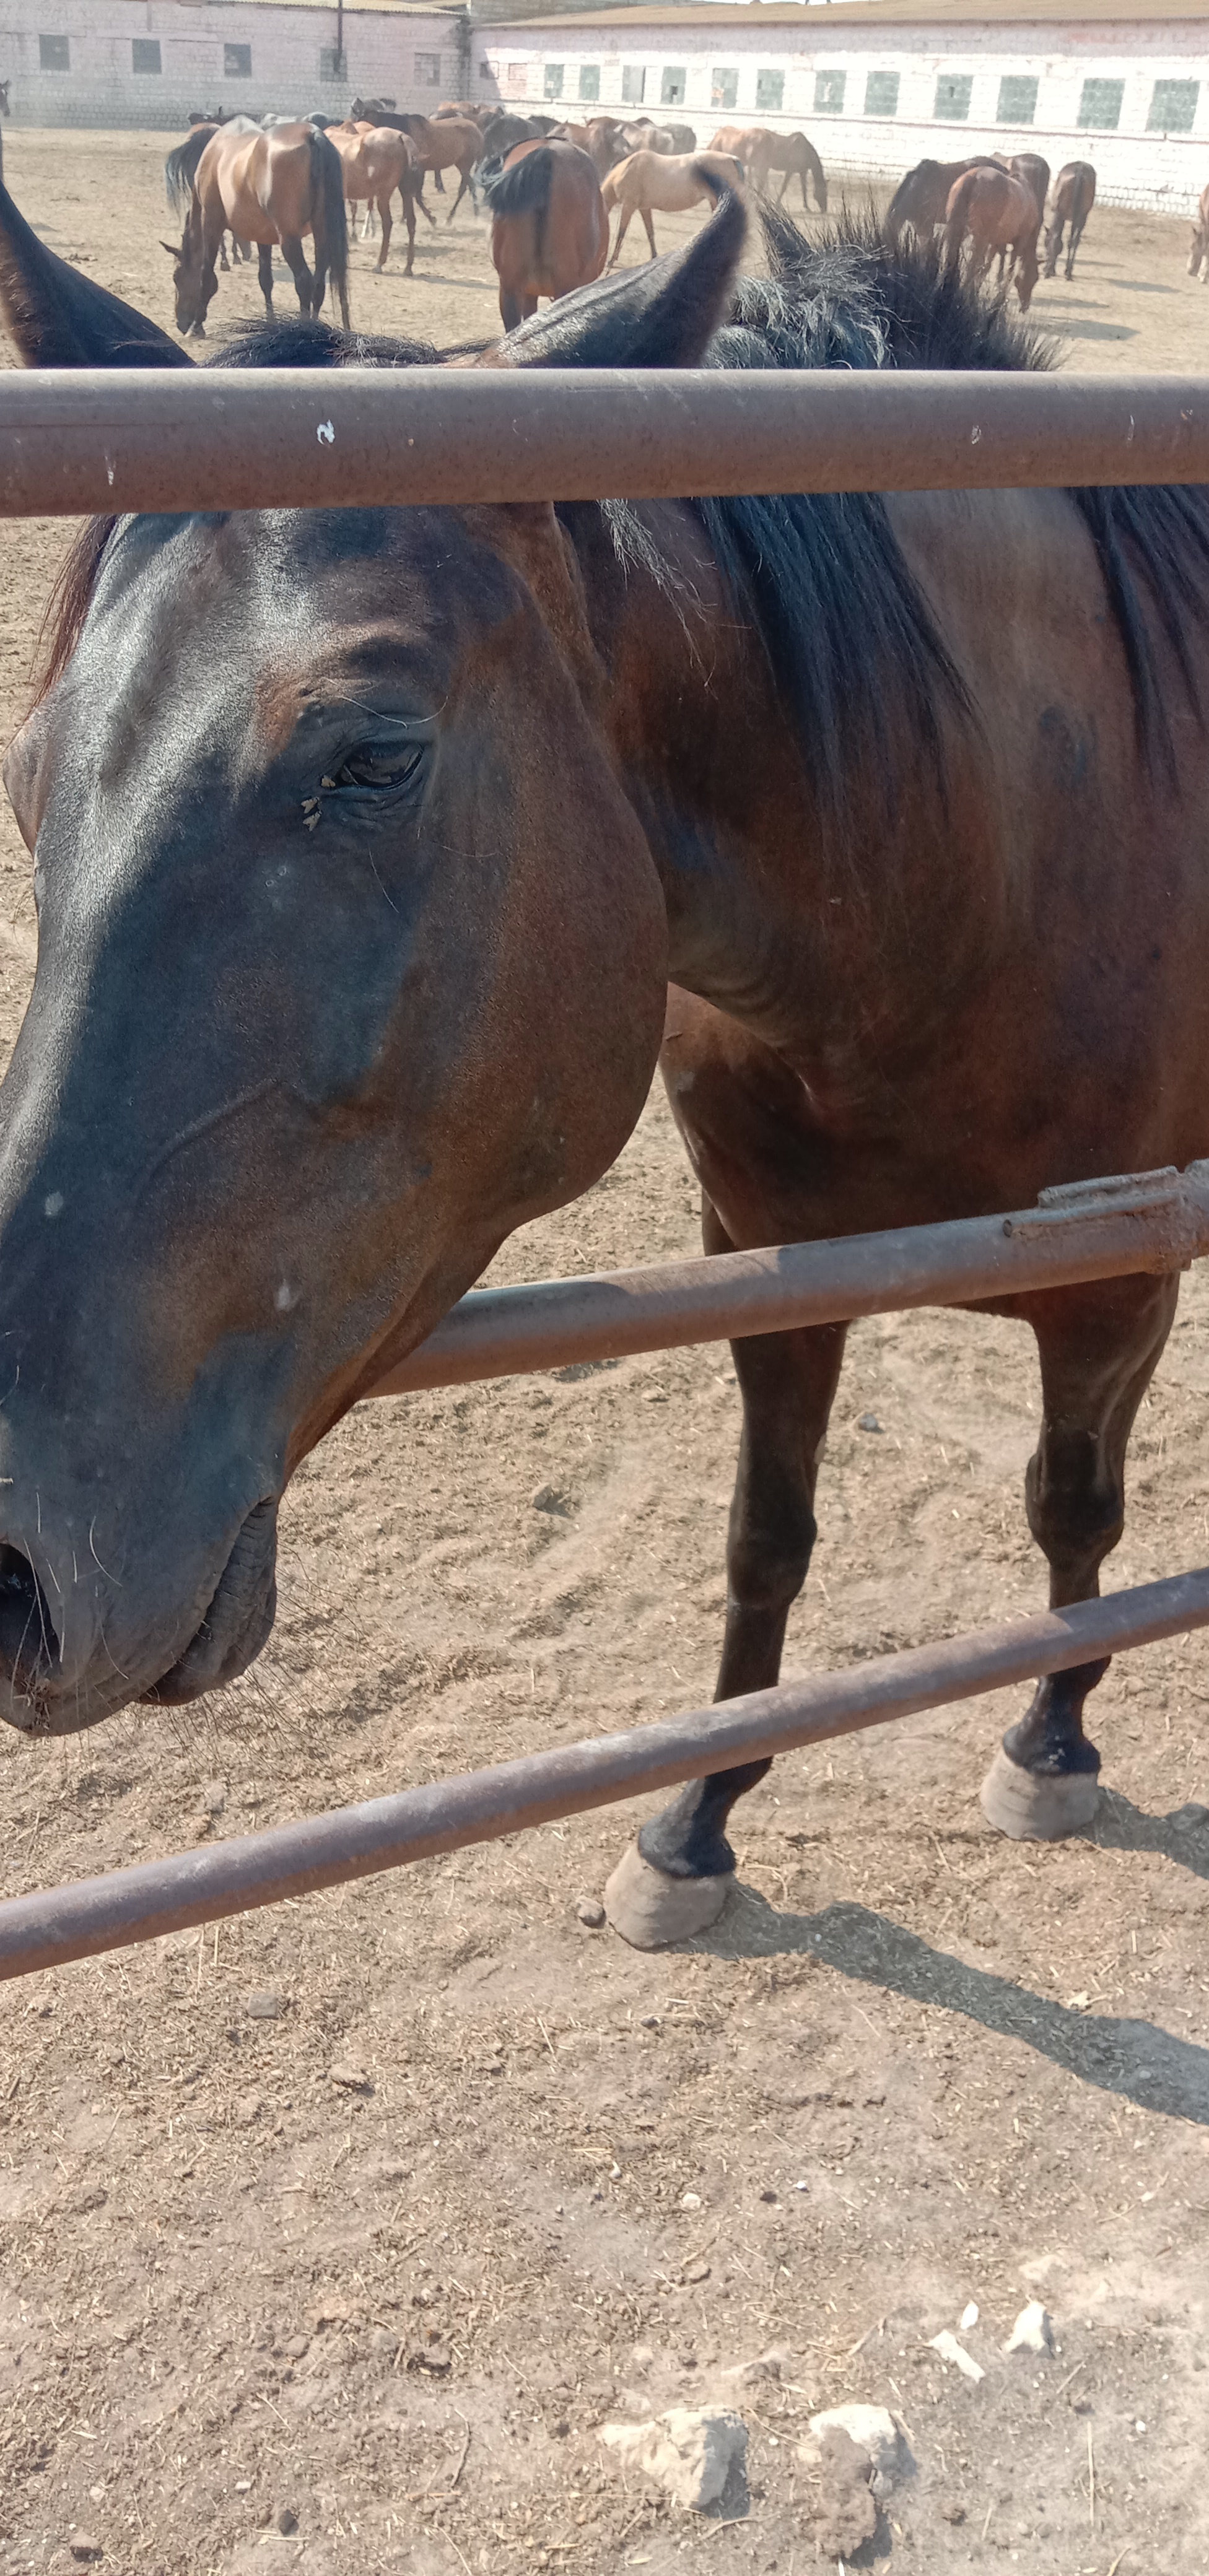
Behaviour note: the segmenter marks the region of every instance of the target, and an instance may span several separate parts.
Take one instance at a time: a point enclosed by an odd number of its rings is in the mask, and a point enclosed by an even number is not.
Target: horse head
[[[660,880],[611,746],[578,563],[550,507],[184,513],[95,522],[73,558],[50,683],[9,753],[5,780],[34,864],[40,938],[35,988],[3,1088],[0,1187],[0,1714],[28,1732],[70,1732],[133,1700],[185,1700],[245,1669],[271,1626],[277,1505],[292,1472],[329,1427],[432,1329],[514,1227],[579,1194],[612,1162],[640,1112],[661,1042],[669,931]],[[696,363],[728,302],[744,219],[730,199],[686,250],[568,298],[493,354],[497,365]],[[188,364],[176,342],[44,250],[0,190],[0,300],[21,353],[32,362]],[[277,363],[340,363],[356,345],[317,328],[280,338]]]
[[[217,280],[212,271],[207,278],[204,262],[201,211],[195,194],[190,204],[179,246],[161,242],[161,246],[173,261],[173,282],[176,328],[184,336],[204,337],[205,316],[217,287]]]

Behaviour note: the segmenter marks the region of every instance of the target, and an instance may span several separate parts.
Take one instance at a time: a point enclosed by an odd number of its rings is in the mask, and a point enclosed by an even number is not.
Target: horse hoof
[[[1084,1832],[1092,1823],[1099,1803],[1100,1789],[1098,1771],[1056,1775],[1032,1772],[1013,1762],[1000,1746],[979,1792],[984,1815],[996,1829],[1014,1839],[1046,1841],[1063,1839]]]
[[[734,1881],[732,1874],[695,1878],[674,1878],[651,1866],[632,1843],[609,1878],[603,1895],[608,1922],[630,1946],[647,1951],[687,1939],[711,1926],[721,1914]]]

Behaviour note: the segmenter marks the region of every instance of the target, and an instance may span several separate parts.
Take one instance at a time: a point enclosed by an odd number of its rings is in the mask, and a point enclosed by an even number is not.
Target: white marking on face
[[[58,1216],[65,1204],[62,1192],[55,1191],[48,1195],[44,1202],[44,1217],[52,1220]]]
[[[279,1312],[289,1312],[298,1300],[298,1293],[287,1281],[283,1280],[276,1291],[275,1298],[275,1306]]]

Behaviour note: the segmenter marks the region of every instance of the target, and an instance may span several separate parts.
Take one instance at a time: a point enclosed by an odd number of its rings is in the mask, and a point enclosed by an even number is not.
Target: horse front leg
[[[790,1607],[804,1584],[816,1535],[814,1500],[821,1449],[843,1359],[847,1327],[840,1324],[745,1339],[731,1346],[743,1403],[743,1425],[728,1535],[726,1630],[715,1696],[720,1701],[776,1684]],[[771,1763],[762,1759],[695,1780],[642,1828],[607,1884],[605,1902],[610,1922],[633,1947],[652,1948],[690,1936],[718,1918],[733,1883],[736,1862],[725,1828],[735,1801],[765,1778]],[[707,1202],[703,1230],[707,1251],[733,1249]]]
[[[1061,222],[1057,222],[1047,227],[1045,235],[1045,246],[1046,254],[1043,274],[1047,278],[1056,277],[1058,261],[1062,248],[1063,227]]]
[[[408,278],[413,275],[416,232],[414,199],[410,190],[403,190],[401,194],[401,201],[408,239],[408,245],[405,274]]]
[[[1178,1296],[1178,1277],[1124,1279],[1056,1293],[1025,1308],[1038,1339],[1044,1414],[1038,1446],[1026,1472],[1026,1504],[1030,1529],[1049,1562],[1051,1608],[1099,1596],[1099,1567],[1120,1539],[1124,1524],[1124,1461],[1132,1423],[1170,1332]],[[1016,1839],[1054,1840],[1086,1830],[1098,1805],[1100,1756],[1083,1731],[1084,1702],[1109,1667],[1105,1657],[1042,1679],[1022,1720],[1008,1730],[981,1791],[988,1821]]]
[[[651,259],[657,258],[657,254],[652,217],[650,211],[644,207],[640,209],[649,244],[649,255]]]
[[[267,318],[271,320],[273,316],[273,266],[272,245],[260,244],[258,248],[258,281],[265,301]]]

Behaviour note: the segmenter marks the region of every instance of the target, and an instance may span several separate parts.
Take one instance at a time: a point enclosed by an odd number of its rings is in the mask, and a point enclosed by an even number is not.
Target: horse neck
[[[593,641],[607,675],[602,720],[661,878],[669,921],[671,979],[728,1013],[806,1074],[818,1053],[843,1057],[873,1034],[888,1063],[907,1060],[942,1012],[983,981],[999,950],[999,903],[974,771],[956,726],[945,782],[902,741],[902,771],[892,796],[876,759],[850,764],[835,799],[817,788],[754,631],[725,592],[703,530],[685,504],[645,507],[641,521],[672,568],[672,585],[638,569],[622,573],[599,513],[587,507],[562,514],[579,556]],[[953,865],[958,841],[971,862],[964,872]]]

